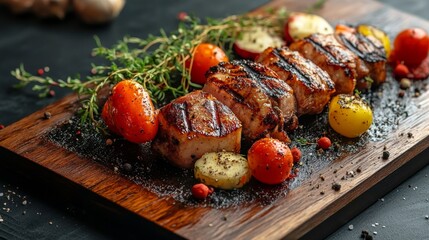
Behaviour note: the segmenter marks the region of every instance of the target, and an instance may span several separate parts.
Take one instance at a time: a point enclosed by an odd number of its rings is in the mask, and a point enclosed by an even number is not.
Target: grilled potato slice
[[[194,171],[195,178],[206,184],[217,188],[229,190],[232,189],[240,188],[250,180],[251,176],[251,172],[246,158],[239,154],[231,152],[212,152],[205,154],[195,162]]]

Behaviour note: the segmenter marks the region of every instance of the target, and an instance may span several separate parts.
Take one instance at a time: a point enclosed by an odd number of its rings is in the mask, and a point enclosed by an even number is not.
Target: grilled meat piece
[[[357,79],[358,83],[363,83],[368,82],[364,79],[368,76],[374,81],[374,84],[378,85],[385,82],[386,76],[386,62],[387,60],[385,51],[382,43],[373,37],[369,36],[367,37],[357,32],[337,32],[335,35],[338,41],[346,47],[351,51],[358,57],[357,66]],[[362,84],[358,84],[358,86]]]
[[[283,141],[290,142],[285,130],[291,130],[297,128],[296,103],[292,89],[283,81],[279,79],[277,74],[270,69],[260,64],[251,61],[243,60],[238,61],[224,62],[212,68],[206,73],[207,81],[202,90],[212,94],[231,109],[241,121],[243,125],[243,136],[248,141],[252,141],[267,136],[275,137]]]
[[[204,153],[211,152],[218,152],[223,150],[233,152],[240,152],[242,126],[239,120],[230,109],[208,93],[201,91],[195,91],[177,99],[160,109],[158,134],[152,144],[153,148],[175,165],[184,168],[191,168],[196,160],[200,158]]]
[[[335,85],[326,72],[309,60],[303,57],[297,51],[291,51],[286,47],[281,48],[267,48],[264,52],[260,54],[256,61],[259,62],[275,71],[293,90],[295,98],[297,102],[297,115],[300,116],[304,114],[317,114],[323,111],[324,107],[329,101],[331,96],[335,91]]]
[[[357,76],[356,69],[357,56],[347,49],[338,42],[333,34],[322,35],[320,34],[314,34],[290,45],[290,49],[297,51],[304,57],[312,60],[314,63],[327,72],[335,84],[336,93],[338,94],[343,93],[352,94],[356,85],[356,80]]]

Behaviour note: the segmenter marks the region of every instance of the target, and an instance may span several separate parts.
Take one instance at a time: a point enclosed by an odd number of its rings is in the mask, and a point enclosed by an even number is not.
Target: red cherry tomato
[[[409,70],[407,66],[403,64],[398,64],[394,69],[394,73],[395,77],[400,78],[406,77],[409,73]]]
[[[130,142],[141,143],[151,141],[156,135],[158,128],[158,116],[149,95],[143,87],[136,82],[128,80],[123,80],[113,87],[112,92],[103,108],[102,117],[109,129],[110,130],[115,133],[121,135]]]
[[[290,175],[293,164],[293,157],[291,152],[288,146],[284,143],[276,139],[270,138],[264,138],[255,142],[251,147],[248,152],[248,159],[249,167],[252,171],[252,175],[259,181],[268,184],[278,184],[284,182]]]
[[[215,45],[207,43],[202,43],[197,45],[192,59],[191,81],[198,84],[204,84],[206,81],[205,73],[209,70],[209,68],[218,64],[221,62],[225,62],[229,61],[229,60],[225,53],[222,49]],[[189,69],[191,61],[187,61],[186,65]]]
[[[406,66],[411,67],[415,67],[421,64],[422,61],[426,58],[428,54],[429,44],[429,38],[427,34],[423,29],[417,28],[409,28],[411,29],[406,29],[399,33],[394,40],[393,61],[398,62],[403,62]]]

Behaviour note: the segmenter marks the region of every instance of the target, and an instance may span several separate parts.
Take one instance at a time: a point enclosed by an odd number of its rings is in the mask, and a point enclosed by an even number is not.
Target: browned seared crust
[[[299,52],[304,57],[311,60],[313,62],[328,73],[335,85],[336,93],[345,93],[352,94],[356,85],[356,79],[357,75],[356,70],[356,66],[357,56],[340,44],[335,38],[333,34],[324,35],[320,34],[314,34],[290,45],[290,49]]]
[[[359,59],[357,68],[358,80],[361,80],[368,76],[374,81],[374,84],[378,85],[385,82],[386,76],[386,64],[387,60],[385,51],[383,45],[376,39],[372,37],[367,37],[357,32],[340,32],[336,34],[337,40],[355,54]]]
[[[291,128],[296,128],[297,124],[295,113],[296,111],[296,105],[292,90],[286,83],[279,79],[277,74],[270,69],[260,64],[250,61],[244,60],[236,61],[224,62],[210,69],[207,73],[207,81],[203,90],[209,92],[231,109],[241,121],[243,125],[243,134],[246,139],[252,141],[262,137],[272,135],[274,132],[283,134],[274,134],[285,141],[290,141],[287,136],[285,130]]]
[[[297,115],[299,116],[305,114],[316,114],[322,112],[325,105],[329,102],[331,94],[335,92],[334,84],[327,73],[309,60],[302,57],[297,51],[290,51],[287,47],[274,49],[270,48],[266,49],[257,59],[257,61],[272,69],[285,81],[292,87],[298,106]]]
[[[241,123],[235,116],[231,110],[207,92],[199,91],[194,91],[183,97],[179,98],[173,102],[172,102],[161,109],[161,113],[170,125],[175,128],[182,134],[190,134],[188,137],[198,134],[216,137],[221,137],[225,136],[241,127]]]
[[[210,94],[202,91],[195,91],[177,99],[160,109],[159,118],[160,123],[157,135],[152,144],[153,149],[158,152],[171,162],[176,165],[183,168],[189,168],[193,167],[194,161],[201,157],[204,153],[224,151],[239,152],[241,145],[241,136],[242,126],[240,121],[229,108],[220,102]]]

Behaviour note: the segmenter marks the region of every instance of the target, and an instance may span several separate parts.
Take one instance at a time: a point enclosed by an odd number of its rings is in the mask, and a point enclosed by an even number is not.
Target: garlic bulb
[[[120,12],[125,4],[125,0],[74,0],[73,3],[74,9],[84,22],[92,24],[97,24],[106,22],[111,20],[117,16]]]
[[[13,13],[23,13],[29,11],[33,5],[33,4],[35,0],[3,0],[0,2],[6,4],[10,8]]]
[[[69,7],[69,0],[34,0],[33,8],[32,9],[35,14],[40,17],[56,17],[60,19],[64,18]]]

